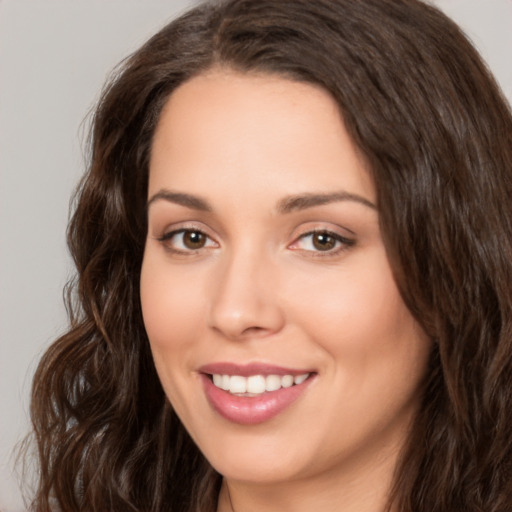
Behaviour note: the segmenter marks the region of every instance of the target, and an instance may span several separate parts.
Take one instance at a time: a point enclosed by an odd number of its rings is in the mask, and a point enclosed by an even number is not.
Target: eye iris
[[[186,247],[190,249],[198,249],[204,247],[206,240],[206,236],[199,232],[193,231],[185,232],[183,236],[183,242]]]
[[[330,235],[323,233],[317,233],[313,235],[313,245],[317,250],[322,251],[332,250],[335,246],[336,242],[335,238]]]

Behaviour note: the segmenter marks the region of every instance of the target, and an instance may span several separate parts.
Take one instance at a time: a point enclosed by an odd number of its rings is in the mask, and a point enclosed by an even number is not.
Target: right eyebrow
[[[151,205],[157,201],[162,200],[183,206],[188,208],[201,211],[210,212],[213,210],[210,204],[203,198],[191,194],[175,192],[166,189],[162,189],[150,197],[146,206],[147,211]]]

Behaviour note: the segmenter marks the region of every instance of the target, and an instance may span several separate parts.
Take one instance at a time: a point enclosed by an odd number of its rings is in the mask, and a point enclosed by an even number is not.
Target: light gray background
[[[66,321],[61,289],[72,271],[65,244],[65,234],[70,194],[84,168],[82,149],[87,125],[83,120],[92,107],[109,72],[116,63],[139,45],[176,13],[184,10],[194,0],[0,0],[0,394],[0,510],[7,512],[23,509],[20,493],[12,472],[12,449],[28,430],[27,410],[31,376],[42,351],[65,327]],[[512,103],[512,0],[435,0],[436,4],[462,25],[493,70],[508,98]]]

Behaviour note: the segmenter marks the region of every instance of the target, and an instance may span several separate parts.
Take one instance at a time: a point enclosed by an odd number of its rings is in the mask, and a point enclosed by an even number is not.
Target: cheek
[[[346,387],[352,389],[355,395],[365,389],[369,391],[374,386],[393,386],[410,374],[414,383],[424,371],[425,362],[428,357],[430,342],[404,304],[395,283],[383,249],[367,252],[364,257],[351,260],[347,258],[346,265],[335,268],[331,272],[311,277],[308,283],[305,279],[293,290],[288,291],[287,295],[294,298],[293,309],[294,318],[303,325],[317,345],[321,347],[338,369],[337,378],[344,381]]]
[[[390,330],[400,327],[408,313],[401,299],[385,257],[377,251],[367,251],[364,257],[348,258],[345,264],[317,272],[304,273],[299,279],[288,279],[290,286],[285,295],[291,300],[297,317],[310,324],[320,334],[324,331],[327,340],[334,338],[360,340],[357,344],[361,348],[361,340],[379,331],[383,334]]]
[[[173,346],[177,348],[181,344],[185,344],[191,331],[197,326],[202,304],[201,298],[202,294],[197,279],[192,281],[178,269],[168,269],[164,263],[154,262],[155,258],[150,255],[143,262],[141,273],[141,303],[145,327],[153,350],[169,348]]]
[[[157,254],[149,252],[145,256],[142,267],[140,289],[142,310],[145,328],[148,336],[155,366],[166,395],[179,415],[187,415],[187,400],[181,391],[188,388],[187,380],[193,367],[190,362],[193,346],[190,341],[199,337],[199,326],[198,319],[202,314],[201,290],[197,287],[198,280],[192,280],[177,268],[172,268]]]
[[[179,390],[187,389],[186,380],[192,370],[192,361],[194,345],[191,341],[199,339],[201,326],[198,320],[204,316],[203,311],[204,294],[200,286],[201,279],[191,279],[191,275],[180,271],[179,267],[171,268],[166,261],[153,253],[145,256],[141,271],[141,304],[145,328],[148,336],[155,366],[164,389],[168,398],[177,410],[185,409],[185,401]]]

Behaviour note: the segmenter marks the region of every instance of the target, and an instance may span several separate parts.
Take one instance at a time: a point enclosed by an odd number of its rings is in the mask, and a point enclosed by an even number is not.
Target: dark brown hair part
[[[40,483],[32,508],[38,511],[215,511],[220,479],[189,437],[167,401],[154,368],[139,304],[139,281],[146,231],[145,203],[152,136],[163,105],[179,84],[217,65],[243,72],[269,73],[322,86],[336,99],[348,132],[368,163],[376,185],[382,234],[397,284],[409,309],[435,342],[421,407],[397,467],[390,502],[402,512],[503,512],[512,510],[512,118],[509,107],[480,58],[457,26],[435,8],[416,0],[229,0],[202,4],[169,24],[123,63],[103,93],[94,118],[89,169],[78,190],[67,239],[79,276],[69,287],[70,328],[46,353],[35,374],[31,412],[40,460]]]

